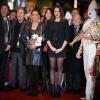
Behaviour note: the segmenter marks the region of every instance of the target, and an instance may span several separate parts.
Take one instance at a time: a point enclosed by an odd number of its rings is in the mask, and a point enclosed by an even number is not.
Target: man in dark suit
[[[23,63],[24,57],[23,58],[24,54],[24,46],[22,42],[20,40],[21,34],[22,36],[21,32],[22,33],[21,31],[23,27],[24,19],[24,10],[21,8],[20,7],[17,11],[17,20],[15,20],[14,24],[14,28],[13,26],[11,33],[12,31],[12,46],[11,50],[12,54],[12,58],[11,62],[12,66],[12,77],[11,84],[12,88],[16,88],[17,87],[18,79],[19,81],[19,87],[21,91],[25,90],[26,88],[27,78],[26,67],[24,65],[24,61]],[[17,77],[17,81],[16,79]]]
[[[0,13],[0,90],[1,90],[5,89],[4,85],[4,81],[5,67],[4,67],[8,57],[8,53],[11,47],[10,43],[11,45],[11,38],[10,29],[10,25],[9,21],[7,17],[8,17],[9,11],[10,10],[8,5],[4,4],[2,6],[1,4]]]

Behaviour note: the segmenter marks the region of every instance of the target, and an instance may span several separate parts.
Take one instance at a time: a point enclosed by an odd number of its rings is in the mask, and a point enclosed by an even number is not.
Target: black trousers
[[[67,73],[66,76],[66,88],[67,90],[76,91],[80,90],[80,84],[81,78],[80,77],[80,73]]]
[[[5,64],[7,60],[8,56],[8,52],[3,52],[5,53],[0,54],[0,88],[3,88],[4,86],[4,79],[5,71],[4,73],[5,69]]]
[[[29,84],[30,90],[35,89],[36,89],[37,83],[38,85],[39,77],[39,66],[34,66],[30,65],[32,66],[27,66],[28,72]]]

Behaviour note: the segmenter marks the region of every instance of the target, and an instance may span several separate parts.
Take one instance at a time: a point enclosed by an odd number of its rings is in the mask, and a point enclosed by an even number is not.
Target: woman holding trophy
[[[28,95],[33,96],[37,95],[38,91],[37,88],[39,73],[39,65],[40,67],[42,63],[41,62],[41,47],[43,38],[42,35],[42,24],[40,22],[40,11],[39,13],[38,9],[34,9],[32,12],[31,17],[31,21],[26,21],[24,25],[23,26],[23,31],[22,40],[25,46],[25,60],[28,71],[29,83],[30,90],[28,94]]]
[[[56,97],[54,96],[59,97],[60,95],[60,87],[62,75],[63,67],[63,63],[64,59],[66,56],[66,50],[67,42],[69,38],[68,36],[69,34],[69,28],[68,23],[67,21],[63,19],[63,11],[61,7],[59,6],[55,6],[54,9],[53,14],[54,12],[54,16],[53,20],[52,20],[47,23],[46,34],[47,38],[47,42],[49,49],[48,48],[48,53],[50,64],[50,78],[51,86],[50,95]]]

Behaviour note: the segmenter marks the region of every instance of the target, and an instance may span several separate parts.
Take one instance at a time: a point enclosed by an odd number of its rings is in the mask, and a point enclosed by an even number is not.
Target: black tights
[[[64,58],[60,57],[55,58],[57,57],[51,57],[49,58],[50,62],[50,74],[51,84],[55,84],[60,85],[62,76],[63,64],[63,62]]]

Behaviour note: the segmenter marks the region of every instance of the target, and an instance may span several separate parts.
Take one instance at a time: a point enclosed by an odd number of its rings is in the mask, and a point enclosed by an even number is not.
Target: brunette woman
[[[53,20],[48,22],[47,25],[46,29],[47,43],[49,47],[48,56],[49,54],[50,68],[50,76],[51,86],[51,90],[50,92],[51,96],[60,96],[60,85],[62,76],[63,64],[64,58],[66,57],[65,54],[66,56],[66,51],[65,49],[67,45],[69,28],[68,23],[68,22],[63,19],[63,11],[61,7],[59,6],[55,6],[54,9],[54,16]]]
[[[49,74],[49,64],[48,51],[48,47],[46,41],[46,32],[47,22],[52,19],[53,12],[51,8],[48,8],[45,13],[43,23],[43,33],[45,37],[45,40],[43,44],[43,48],[42,57],[43,61],[42,72],[42,79],[41,92],[43,92],[47,91],[48,93],[49,85],[50,81],[49,83],[50,79]]]

